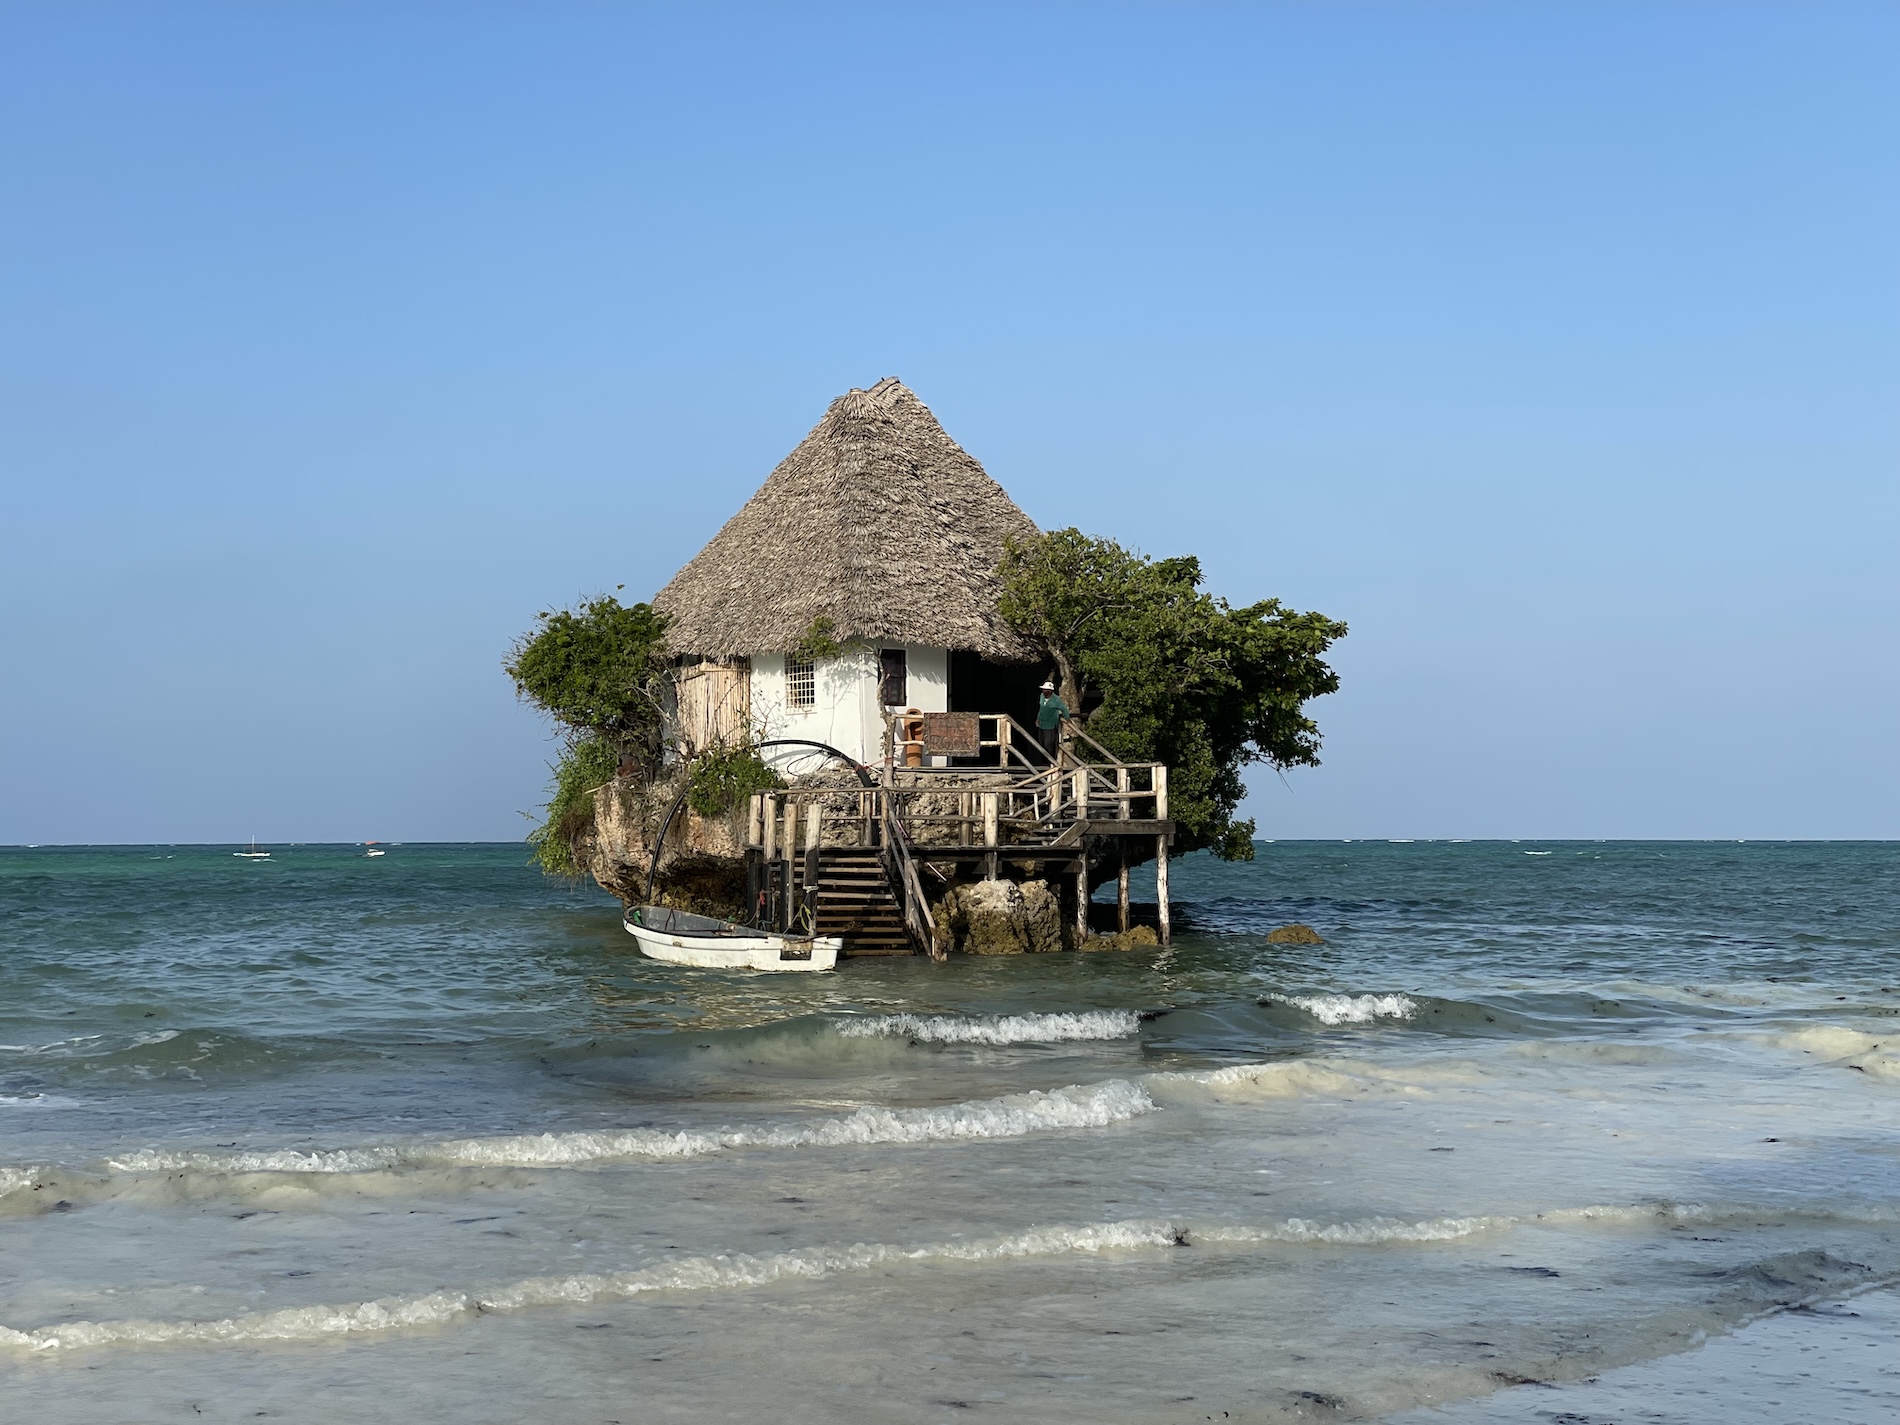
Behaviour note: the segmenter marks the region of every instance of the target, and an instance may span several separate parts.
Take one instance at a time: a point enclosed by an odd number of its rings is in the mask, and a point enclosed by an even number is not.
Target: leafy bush
[[[518,641],[503,665],[519,693],[578,737],[594,736],[612,744],[619,752],[651,762],[657,758],[662,730],[662,691],[671,660],[664,645],[666,618],[644,602],[623,607],[613,595],[599,595],[572,611],[547,611],[538,615],[539,627]]]
[[[576,849],[583,836],[592,828],[594,815],[593,791],[615,777],[619,761],[616,751],[599,737],[582,737],[571,742],[553,767],[553,784],[544,823],[528,836],[535,862],[548,874],[574,879],[581,877],[587,869],[577,860]]]
[[[722,815],[757,792],[772,790],[783,785],[782,781],[762,760],[753,747],[715,747],[704,753],[694,762],[686,801],[693,810],[703,816]]]
[[[665,618],[643,602],[624,607],[613,595],[604,594],[583,602],[576,611],[547,611],[538,615],[538,627],[516,643],[503,664],[519,695],[552,717],[566,733],[567,747],[553,768],[554,780],[543,824],[528,836],[536,860],[548,873],[577,878],[583,871],[574,848],[592,825],[592,790],[612,780],[625,761],[649,770],[657,765],[663,745],[663,695],[671,660],[664,643]]]

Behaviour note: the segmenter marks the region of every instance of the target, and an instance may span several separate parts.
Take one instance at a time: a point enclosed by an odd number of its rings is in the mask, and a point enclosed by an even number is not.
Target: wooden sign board
[[[922,713],[924,752],[926,756],[972,757],[980,754],[979,714],[966,712]]]

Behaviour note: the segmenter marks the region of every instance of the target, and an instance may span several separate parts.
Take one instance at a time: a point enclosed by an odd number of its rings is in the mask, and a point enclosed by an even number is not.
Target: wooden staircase
[[[893,894],[877,848],[825,847],[820,850],[816,934],[841,937],[844,956],[907,955],[914,951],[906,932],[901,906]]]

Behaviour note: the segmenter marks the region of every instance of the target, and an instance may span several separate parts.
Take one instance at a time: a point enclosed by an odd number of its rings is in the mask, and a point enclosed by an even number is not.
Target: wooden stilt
[[[781,885],[783,889],[781,925],[787,931],[792,929],[795,895],[795,861],[798,826],[798,811],[796,803],[789,797],[785,801],[781,840],[782,864]]]
[[[1089,913],[1090,897],[1086,855],[1080,868],[1075,875],[1076,912],[1075,935],[1077,949],[1081,948],[1089,936]]]
[[[805,847],[802,902],[813,908],[814,920],[819,878],[822,870],[820,863],[822,840],[822,798],[814,798],[807,806],[805,821]]]
[[[1171,917],[1169,887],[1169,839],[1165,834],[1156,837],[1156,881],[1159,927],[1159,938],[1162,946],[1171,942]]]
[[[986,791],[982,796],[983,844],[990,849],[985,861],[985,879],[995,881],[999,873],[999,858],[996,850],[999,832],[998,813],[998,794]]]
[[[1117,878],[1117,915],[1118,932],[1125,934],[1130,928],[1129,872],[1126,839],[1119,836],[1116,840],[1118,865]],[[1117,819],[1130,820],[1130,776],[1128,767],[1122,766],[1116,768]]]
[[[1168,862],[1170,837],[1164,832],[1156,837],[1156,878],[1160,941],[1164,946],[1171,942],[1171,913],[1169,891],[1169,866]],[[1158,763],[1152,771],[1156,820],[1168,821],[1168,789],[1167,766]]]

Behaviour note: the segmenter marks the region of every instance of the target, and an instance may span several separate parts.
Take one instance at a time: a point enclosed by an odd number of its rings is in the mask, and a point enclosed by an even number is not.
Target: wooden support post
[[[1089,791],[1089,774],[1086,768],[1079,767],[1070,775],[1071,789],[1074,805],[1074,814],[1077,821],[1084,821],[1088,819]]]
[[[763,793],[753,793],[749,799],[745,846],[752,848],[760,845],[761,829],[761,814],[763,797]]]
[[[1080,868],[1075,874],[1076,900],[1076,921],[1075,932],[1077,949],[1081,947],[1089,936],[1089,917],[1090,895],[1086,853],[1084,851]]]
[[[972,844],[973,794],[967,792],[959,793],[958,822],[958,844],[966,847]]]
[[[1012,722],[1008,717],[998,716],[997,724],[998,766],[1007,770],[1012,754]]]
[[[794,905],[796,844],[798,828],[797,804],[788,796],[785,800],[781,842],[783,865],[781,883],[783,889],[781,927],[788,931],[792,928]]]
[[[1169,838],[1164,834],[1156,837],[1156,882],[1160,943],[1165,946],[1171,941],[1171,916],[1169,886]]]
[[[761,892],[763,900],[756,923],[763,927],[768,927],[776,923],[775,903],[773,899],[777,836],[777,795],[764,792],[761,796],[762,841],[760,857]]]
[[[1129,929],[1130,915],[1129,871],[1125,838],[1117,837],[1118,874],[1117,882],[1118,931],[1125,934]],[[1130,796],[1130,772],[1126,766],[1116,766],[1117,819],[1126,820],[1131,819]]]
[[[998,815],[998,798],[995,792],[982,793],[983,844],[990,849],[986,861],[985,879],[993,881],[997,879],[999,871],[999,858],[996,850],[999,832]]]
[[[1165,946],[1171,942],[1171,915],[1169,891],[1169,835],[1162,833],[1156,838],[1156,878],[1160,941]],[[1153,784],[1155,792],[1155,818],[1162,821],[1168,820],[1168,770],[1165,764],[1156,764],[1152,771]]]
[[[820,862],[822,842],[822,798],[814,798],[808,806],[806,817],[806,843],[804,901],[814,907],[814,919],[819,880],[822,873]]]

